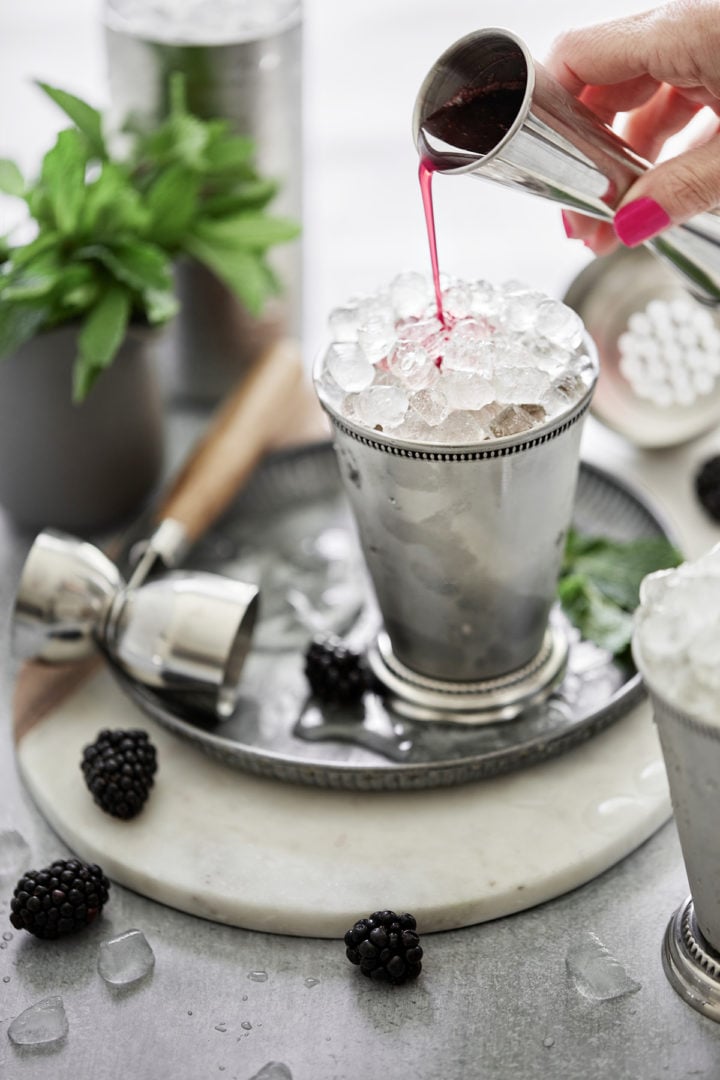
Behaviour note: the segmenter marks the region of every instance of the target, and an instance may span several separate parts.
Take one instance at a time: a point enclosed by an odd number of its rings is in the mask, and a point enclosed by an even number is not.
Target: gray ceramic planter
[[[139,509],[159,478],[163,451],[163,419],[161,397],[150,357],[152,333],[131,327],[112,365],[102,373],[83,404],[72,404],[72,366],[75,354],[77,327],[67,326],[42,333],[0,362],[0,503],[21,528],[34,529],[50,526],[78,533],[98,532],[112,527]]]

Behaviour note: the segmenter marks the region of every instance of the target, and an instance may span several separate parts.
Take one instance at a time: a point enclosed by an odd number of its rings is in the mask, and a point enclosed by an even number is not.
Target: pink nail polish
[[[563,210],[561,214],[564,230],[567,238],[571,239],[574,238],[574,232],[567,213]]]
[[[671,224],[671,219],[662,206],[654,200],[648,197],[642,197],[625,205],[615,214],[613,222],[614,230],[619,240],[628,247],[634,247],[651,238]]]

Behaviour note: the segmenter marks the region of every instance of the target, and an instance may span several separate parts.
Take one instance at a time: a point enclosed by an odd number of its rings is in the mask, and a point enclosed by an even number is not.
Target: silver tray
[[[263,605],[254,645],[243,672],[240,706],[229,720],[209,723],[166,713],[149,692],[141,704],[164,725],[224,761],[243,770],[285,781],[353,790],[397,790],[447,786],[496,775],[557,755],[602,730],[640,701],[644,693],[639,675],[570,629],[570,653],[566,677],[550,698],[513,721],[475,728],[453,724],[412,721],[393,714],[379,695],[367,694],[361,706],[323,708],[310,697],[303,671],[304,651],[315,633],[331,631],[345,636],[358,647],[371,641],[379,622],[330,443],[323,443],[268,459],[226,518],[194,551],[190,565],[260,582]],[[574,514],[576,528],[622,540],[669,534],[657,515],[636,493],[598,468],[581,465]]]

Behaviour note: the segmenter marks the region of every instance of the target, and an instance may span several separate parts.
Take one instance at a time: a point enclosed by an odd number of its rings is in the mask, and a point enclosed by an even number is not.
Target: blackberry
[[[305,673],[313,693],[319,699],[326,702],[346,703],[359,701],[363,694],[370,687],[370,676],[364,657],[345,646],[339,639],[331,637],[322,640],[316,639],[308,647],[305,657]]]
[[[417,977],[421,973],[423,952],[416,929],[416,919],[409,913],[398,915],[390,910],[376,912],[366,918],[360,920],[345,934],[346,956],[354,964],[359,965],[362,973],[374,980],[398,985]]]
[[[16,885],[11,902],[10,922],[17,929],[24,929],[39,938],[52,939],[77,932],[92,922],[101,911],[108,898],[110,884],[99,865],[85,864],[76,859],[55,861],[47,868],[27,871]]]
[[[720,454],[705,461],[698,471],[695,477],[695,490],[699,500],[706,512],[716,521],[720,521]]]
[[[156,750],[143,730],[106,730],[101,731],[94,743],[84,748],[80,765],[87,785],[97,805],[111,815],[125,820],[135,817],[141,810],[148,797],[157,767]]]

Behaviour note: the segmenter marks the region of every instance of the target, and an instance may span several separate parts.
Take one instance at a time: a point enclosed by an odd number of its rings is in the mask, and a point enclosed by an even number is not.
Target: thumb
[[[720,136],[715,136],[707,142],[687,150],[673,158],[650,169],[630,188],[614,217],[613,226],[618,239],[627,246],[634,247],[653,237],[671,225],[683,223],[700,212],[716,207],[720,202]]]

